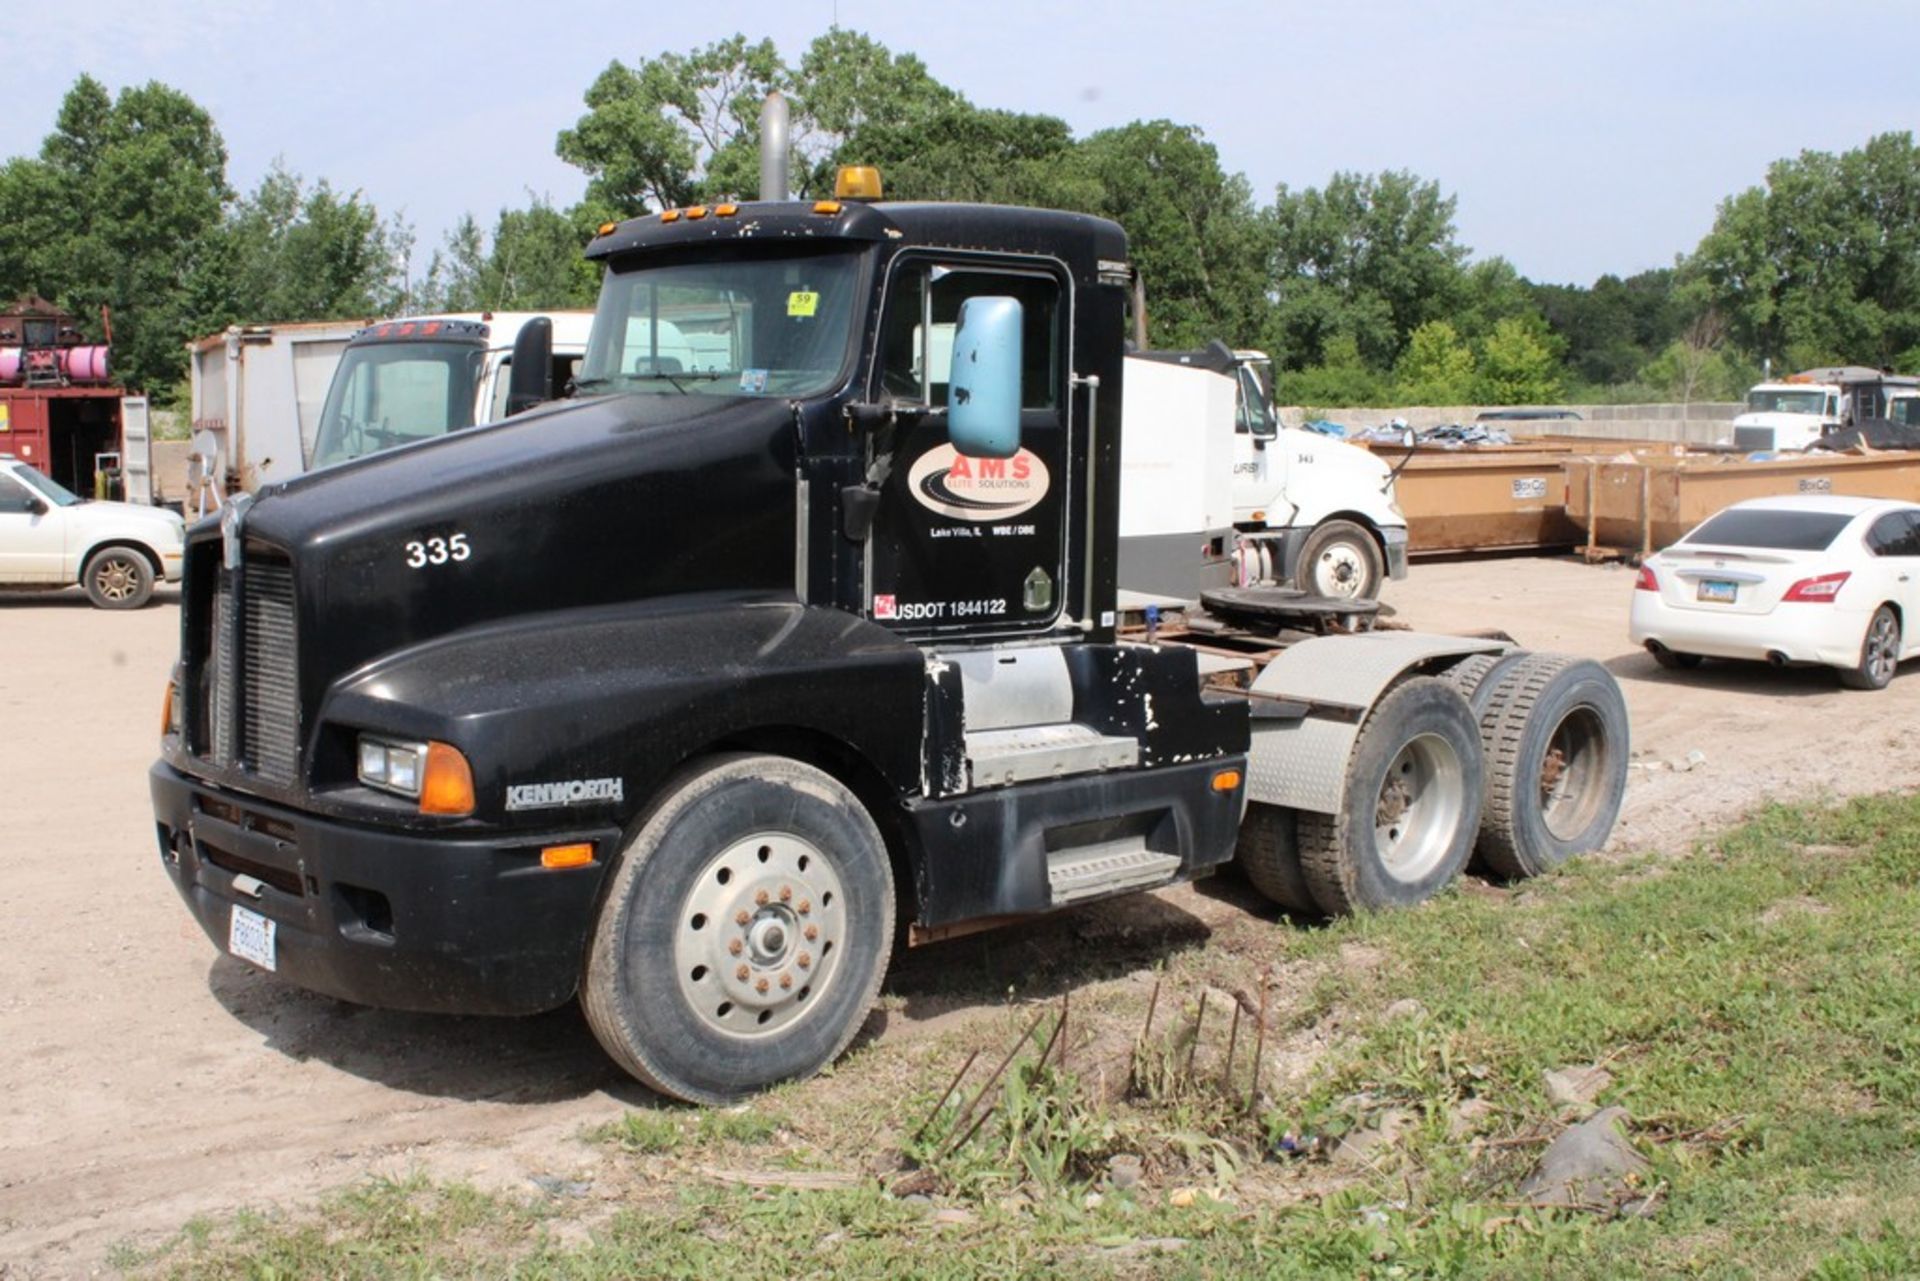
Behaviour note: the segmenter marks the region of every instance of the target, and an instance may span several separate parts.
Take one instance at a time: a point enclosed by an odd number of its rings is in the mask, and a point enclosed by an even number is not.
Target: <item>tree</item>
[[[309,188],[302,178],[276,160],[254,191],[237,203],[219,231],[194,289],[210,296],[202,322],[208,325],[369,316],[389,313],[399,308],[404,288],[404,249],[410,233],[400,222],[386,223],[360,192],[338,194],[324,178]]]
[[[599,269],[581,253],[605,215],[583,203],[567,211],[556,210],[543,198],[533,197],[526,209],[500,211],[490,243],[471,216],[465,217],[449,234],[444,248],[435,254],[423,292],[423,307],[435,310],[541,310],[591,306],[598,292]]]
[[[1325,342],[1336,333],[1353,336],[1363,357],[1377,368],[1389,367],[1399,356],[1411,332],[1426,321],[1444,318],[1461,299],[1467,250],[1455,241],[1454,197],[1442,195],[1438,184],[1399,170],[1378,174],[1336,173],[1323,188],[1292,192],[1283,185],[1277,189],[1273,213],[1277,248],[1272,285],[1278,299],[1274,321],[1286,339],[1289,362],[1303,366],[1320,359]]]
[[[1809,151],[1770,166],[1764,187],[1750,188],[1722,202],[1714,225],[1687,264],[1688,281],[1701,299],[1725,316],[1731,337],[1742,347],[1795,368],[1824,363],[1884,364],[1920,341],[1920,152],[1910,132],[1880,134],[1861,148],[1839,154]]]
[[[1542,320],[1535,318],[1502,318],[1480,344],[1477,379],[1478,400],[1491,404],[1547,403],[1558,398],[1561,391],[1560,365],[1555,341]]]
[[[1460,338],[1452,325],[1444,321],[1429,321],[1413,330],[1406,349],[1395,368],[1396,396],[1402,403],[1435,406],[1468,404],[1475,392],[1475,358],[1471,347]]]
[[[82,75],[65,97],[52,134],[44,141],[38,158],[16,158],[0,169],[0,296],[39,291],[79,315],[91,315],[103,304],[113,310],[116,367],[132,387],[164,388],[181,378],[186,361],[182,341],[195,326],[183,285],[207,252],[227,198],[224,145],[208,114],[184,94],[154,82],[110,96],[98,81]]]
[[[1091,210],[1112,218],[1127,230],[1134,263],[1145,279],[1151,340],[1158,346],[1196,347],[1216,338],[1240,347],[1259,341],[1268,308],[1266,293],[1268,262],[1273,246],[1272,225],[1256,208],[1246,179],[1222,170],[1216,150],[1197,129],[1164,121],[1140,122],[1094,134],[1080,145],[1080,161],[1096,192]]]
[[[1345,407],[1378,405],[1389,399],[1384,379],[1364,361],[1353,335],[1339,333],[1326,341],[1322,362],[1283,376],[1276,390],[1278,398],[1292,404],[1317,407]]]
[[[1565,343],[1567,364],[1575,377],[1588,384],[1600,386],[1624,384],[1680,335],[1694,306],[1680,296],[1675,270],[1663,267],[1624,278],[1610,274],[1601,276],[1589,288],[1567,285],[1533,285],[1533,296],[1554,334]]]

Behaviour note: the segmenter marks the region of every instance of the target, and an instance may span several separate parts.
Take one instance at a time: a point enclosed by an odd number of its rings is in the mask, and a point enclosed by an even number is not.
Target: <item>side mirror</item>
[[[545,317],[539,317],[524,323],[517,337],[513,349],[506,414],[510,416],[535,407],[552,399],[551,375],[552,371],[552,321]]]
[[[956,451],[965,457],[1010,458],[1020,449],[1020,428],[1023,308],[1017,299],[1004,296],[977,296],[961,302],[953,344],[948,396],[949,437]]]
[[[47,501],[37,496],[30,496],[28,500],[28,511],[35,516],[43,516],[50,510]]]

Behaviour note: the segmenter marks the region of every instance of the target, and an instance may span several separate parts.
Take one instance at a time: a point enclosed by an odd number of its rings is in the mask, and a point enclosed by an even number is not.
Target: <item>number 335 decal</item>
[[[405,545],[406,563],[409,568],[418,569],[431,565],[436,566],[468,560],[472,552],[465,533],[454,533],[445,538],[435,537],[420,540],[410,541]]]

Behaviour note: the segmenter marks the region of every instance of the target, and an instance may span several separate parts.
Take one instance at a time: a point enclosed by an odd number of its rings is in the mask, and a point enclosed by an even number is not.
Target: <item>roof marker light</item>
[[[716,205],[713,211],[718,217],[730,217],[735,215],[738,210],[737,204],[729,202]]]
[[[672,223],[678,221],[681,216],[681,211],[677,209],[663,210],[660,216],[661,223]]]
[[[599,225],[597,234],[601,236],[605,236],[613,233],[619,226],[618,222],[612,221],[608,221]]]
[[[685,215],[689,220],[700,220],[705,218],[708,213],[707,207],[703,205],[697,205],[686,208]]]
[[[840,202],[835,200],[819,200],[812,207],[814,213],[818,214],[831,215],[841,213],[842,206]]]

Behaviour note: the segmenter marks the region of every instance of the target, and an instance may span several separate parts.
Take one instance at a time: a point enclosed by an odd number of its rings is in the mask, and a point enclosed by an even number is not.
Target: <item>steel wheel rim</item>
[[[125,557],[115,556],[102,563],[94,575],[95,585],[100,595],[110,600],[119,601],[130,599],[136,590],[137,574],[132,564]]]
[[[1557,722],[1548,738],[1538,777],[1542,819],[1550,834],[1561,841],[1572,840],[1587,829],[1599,804],[1601,789],[1597,786],[1605,754],[1604,726],[1596,713],[1589,707],[1575,708]]]
[[[1876,616],[1868,632],[1866,664],[1869,674],[1876,682],[1883,684],[1890,680],[1897,665],[1898,627],[1892,616],[1883,613]]]
[[[1324,549],[1317,558],[1314,567],[1314,584],[1320,595],[1332,597],[1357,598],[1366,577],[1366,565],[1359,551],[1349,543],[1337,542]]]
[[[707,862],[682,901],[674,945],[674,963],[682,999],[707,1028],[731,1037],[750,1038],[771,1035],[791,1026],[819,1001],[836,976],[844,950],[846,920],[843,884],[830,858],[811,842],[787,832],[762,832],[735,841]]]
[[[1387,875],[1402,883],[1415,884],[1432,874],[1444,861],[1453,844],[1464,809],[1464,766],[1453,744],[1439,734],[1419,734],[1402,746],[1387,769],[1375,805],[1374,822],[1376,849]]]

